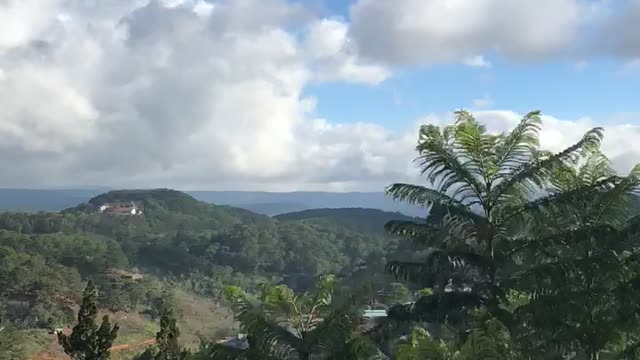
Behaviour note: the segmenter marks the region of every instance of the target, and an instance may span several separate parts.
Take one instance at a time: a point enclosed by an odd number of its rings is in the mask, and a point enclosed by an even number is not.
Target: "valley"
[[[47,329],[71,327],[78,308],[83,282],[91,278],[99,288],[98,305],[121,329],[114,345],[113,359],[127,359],[139,350],[128,347],[153,339],[158,327],[159,309],[167,303],[177,312],[183,346],[196,350],[202,338],[213,341],[238,333],[238,328],[224,296],[224,289],[232,284],[256,293],[263,282],[283,283],[300,292],[308,289],[320,274],[336,273],[345,286],[368,275],[378,287],[393,283],[391,278],[382,274],[386,257],[400,249],[396,238],[385,234],[383,228],[386,221],[411,219],[405,215],[370,209],[324,209],[285,214],[272,218],[242,209],[201,202],[184,193],[167,189],[113,191],[97,195],[85,202],[58,212],[0,212],[0,288],[4,321],[17,325],[14,336],[17,341],[32,344],[21,354],[37,360],[53,359],[62,354],[60,348],[51,344],[52,338]],[[105,204],[134,204],[142,214],[104,212]]]

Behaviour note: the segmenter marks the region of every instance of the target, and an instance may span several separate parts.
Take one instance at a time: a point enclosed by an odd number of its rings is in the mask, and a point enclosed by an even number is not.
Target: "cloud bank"
[[[412,164],[418,124],[426,122],[447,123],[449,114],[429,114],[401,133],[370,123],[341,124],[315,116],[316,99],[306,96],[303,90],[311,84],[325,82],[351,82],[375,86],[393,75],[394,65],[458,62],[478,67],[491,66],[481,54],[497,50],[515,59],[557,56],[579,50],[577,37],[585,19],[592,19],[602,34],[621,30],[610,19],[616,16],[628,22],[623,36],[608,51],[631,61],[640,54],[637,27],[640,11],[618,15],[595,9],[578,0],[511,1],[500,7],[497,0],[459,1],[443,1],[399,0],[392,3],[385,0],[358,0],[350,10],[350,21],[340,18],[323,18],[301,5],[283,0],[170,0],[158,1],[109,0],[9,0],[0,3],[0,161],[6,166],[0,177],[0,187],[36,187],[98,185],[121,187],[172,187],[184,189],[291,190],[380,190],[392,181],[416,181],[416,172]],[[553,149],[568,145],[597,122],[589,118],[563,120],[547,117],[542,144]],[[628,166],[640,151],[624,146],[640,142],[640,126],[616,125],[608,128],[606,148],[621,168]],[[497,132],[513,126],[519,115],[509,111],[477,111],[477,116]],[[628,4],[640,10],[639,0]]]

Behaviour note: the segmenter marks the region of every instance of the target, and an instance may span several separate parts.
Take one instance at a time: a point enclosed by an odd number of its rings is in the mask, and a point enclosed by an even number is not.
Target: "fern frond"
[[[628,345],[621,351],[619,353],[616,357],[617,360],[636,360],[640,358],[640,342],[635,342],[637,343],[630,344]]]
[[[251,358],[248,351],[245,349],[241,349],[221,344],[216,344],[207,349],[207,353],[208,357],[212,360],[259,360],[256,358]]]
[[[600,195],[595,203],[598,207],[595,217],[595,221],[599,221],[615,223],[619,223],[626,220],[630,217],[633,206],[639,201],[640,179],[640,165],[637,165],[628,176],[624,178],[609,191]]]
[[[391,308],[388,313],[389,318],[399,321],[413,321],[436,322],[441,323],[448,319],[451,314],[467,311],[477,308],[485,303],[486,299],[478,293],[463,291],[452,291],[450,292],[443,292],[421,297],[415,303],[407,305],[396,305]]]
[[[428,265],[424,263],[399,261],[390,261],[385,265],[385,270],[399,279],[416,283],[428,287],[435,285],[435,279],[432,272],[429,272]]]
[[[486,191],[483,184],[478,181],[477,174],[472,174],[465,164],[460,162],[460,158],[456,150],[455,127],[444,127],[441,132],[439,127],[432,125],[425,125],[420,128],[419,142],[416,148],[421,155],[416,159],[421,167],[421,173],[426,176],[430,183],[436,185],[435,188],[443,193],[453,193],[453,197],[461,200],[472,199],[478,200],[482,198],[482,194]]]
[[[496,159],[494,149],[499,138],[498,136],[487,134],[485,126],[478,123],[475,119],[472,114],[465,110],[455,111],[456,122],[455,123],[455,146],[459,157],[467,168],[479,179],[484,191],[490,183],[490,180],[497,170]]]
[[[496,156],[496,164],[499,170],[491,181],[497,181],[510,174],[517,169],[521,167],[527,162],[531,160],[532,156],[539,144],[538,135],[541,125],[540,111],[532,111],[523,117],[519,124],[505,137],[498,141],[495,148]]]
[[[497,346],[491,337],[487,335],[483,329],[479,328],[473,328],[467,338],[467,339],[461,349],[461,352],[466,359],[483,360],[501,360],[503,359],[497,349]]]
[[[524,214],[543,213],[552,219],[556,214],[561,214],[564,216],[570,216],[576,209],[584,210],[583,203],[601,194],[613,191],[620,184],[624,183],[625,179],[618,176],[612,176],[601,180],[593,184],[555,193],[541,197],[527,203],[522,207],[515,209],[501,209],[499,226],[503,225],[515,217]],[[574,213],[575,217],[579,217],[578,213]]]
[[[501,197],[517,184],[522,183],[529,182],[538,187],[543,189],[549,172],[553,167],[568,161],[575,161],[576,157],[580,156],[599,147],[603,137],[603,128],[594,128],[586,133],[580,141],[559,153],[543,158],[536,157],[529,162],[522,165],[511,173],[508,178],[496,185],[492,191],[490,197],[492,203],[497,203]]]
[[[436,234],[440,231],[440,229],[430,224],[426,224],[418,223],[411,221],[392,220],[387,222],[384,227],[386,232],[393,235],[406,236],[411,238],[426,237],[434,236]]]
[[[396,345],[394,353],[394,359],[401,360],[415,360],[419,359],[442,360],[449,360],[448,353],[449,352],[445,343],[433,338],[423,329],[414,329],[407,339]]]

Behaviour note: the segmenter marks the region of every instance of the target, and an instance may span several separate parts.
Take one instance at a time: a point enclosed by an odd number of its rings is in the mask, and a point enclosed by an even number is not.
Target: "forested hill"
[[[239,191],[186,191],[191,197],[204,202],[232,206],[249,210],[257,213],[271,216],[286,213],[311,209],[328,208],[345,208],[350,207],[373,208],[393,212],[397,211],[414,216],[422,216],[424,212],[420,208],[395,201],[381,192],[357,193],[313,192],[261,192]],[[110,189],[0,189],[0,211],[24,211],[28,212],[47,211],[60,211],[84,202]]]
[[[398,212],[388,212],[377,209],[359,208],[338,208],[334,209],[328,208],[323,209],[314,209],[288,213],[275,216],[273,218],[283,222],[299,222],[311,224],[325,223],[338,225],[359,232],[371,234],[384,234],[384,229],[383,225],[392,220],[405,221],[416,221],[417,219]]]
[[[136,204],[143,210],[146,220],[153,222],[157,220],[164,220],[168,217],[194,221],[197,219],[208,224],[219,222],[223,225],[234,223],[262,223],[270,221],[268,217],[244,209],[223,205],[215,205],[199,201],[183,192],[169,189],[155,189],[151,190],[118,190],[105,193],[92,198],[86,203],[73,208],[63,210],[63,213],[96,213],[100,206],[106,203],[127,203],[132,202]]]
[[[241,209],[203,203],[184,193],[168,189],[112,191],[95,197],[85,203],[61,212],[19,213],[0,213],[0,318],[22,328],[41,327],[70,322],[74,316],[67,306],[77,300],[82,283],[88,279],[95,279],[102,287],[100,306],[116,311],[149,311],[162,288],[183,288],[210,299],[219,299],[227,285],[238,285],[250,291],[263,281],[281,282],[302,291],[312,284],[317,275],[331,273],[349,277],[357,268],[362,277],[362,263],[368,264],[367,271],[381,273],[385,260],[396,247],[397,240],[374,230],[383,228],[386,217],[370,217],[371,226],[363,227],[364,217],[351,216],[359,225],[350,226],[342,218],[340,223],[327,223],[280,220]],[[103,276],[113,268],[142,273],[148,279],[162,279],[157,285],[118,283]],[[113,202],[134,202],[144,211],[141,216],[103,214],[99,212],[100,205]]]

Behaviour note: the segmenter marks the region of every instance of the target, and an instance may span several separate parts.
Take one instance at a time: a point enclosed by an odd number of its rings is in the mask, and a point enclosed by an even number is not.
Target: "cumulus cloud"
[[[363,61],[357,56],[351,40],[348,36],[348,24],[340,20],[334,19],[322,19],[310,24],[306,41],[306,49],[315,66],[315,77],[320,81],[341,80],[371,84],[377,84],[390,77],[390,70],[381,65]]]
[[[478,55],[469,57],[463,59],[462,63],[466,65],[471,67],[484,68],[489,68],[492,66],[491,63],[482,56]]]
[[[378,190],[393,181],[418,181],[412,162],[418,123],[430,122],[443,124],[451,120],[450,115],[429,115],[401,133],[368,123],[340,124],[315,116],[316,100],[305,95],[304,88],[314,81],[341,81],[377,84],[391,76],[391,69],[360,55],[363,20],[317,19],[300,5],[283,0],[224,0],[212,2],[200,0],[107,0],[103,1],[11,0],[0,3],[0,23],[12,30],[0,33],[0,159],[8,168],[0,174],[0,186],[54,186],[99,185],[119,187],[149,187],[164,186],[185,189],[331,190]],[[550,148],[566,145],[595,122],[589,119],[559,120],[549,117],[545,124],[544,140]],[[606,146],[621,164],[637,154],[627,146],[640,140],[640,128],[628,125],[617,125],[610,131]],[[507,129],[517,121],[517,113],[480,111],[478,116],[496,130]],[[460,45],[467,26],[460,21],[432,27]],[[363,13],[384,10],[386,2],[361,0],[352,13]],[[458,62],[481,49],[468,45],[468,52],[445,47],[443,59],[454,58]],[[533,44],[534,54],[541,35],[511,34],[516,39]],[[524,46],[511,38],[495,44],[507,52]],[[408,32],[414,42],[423,39],[422,28]],[[379,39],[382,43],[403,35],[404,27],[399,26],[400,32]],[[404,51],[389,55],[398,60],[408,56]],[[462,12],[463,19],[474,20],[474,16]],[[406,7],[421,3],[402,0]],[[409,13],[391,15],[403,20]],[[489,29],[477,35],[484,41]],[[431,53],[419,53],[421,60]]]
[[[616,56],[628,59],[636,59],[640,58],[640,0],[628,0],[621,2],[626,6],[620,6],[612,9],[610,8],[601,16],[599,24],[597,42],[598,49],[593,49],[593,52],[603,54],[612,54]]]
[[[350,34],[359,53],[367,58],[395,65],[419,65],[455,62],[474,67],[491,67],[486,55],[498,55],[515,62],[543,61],[552,58],[572,61],[580,64],[591,58],[611,56],[632,62],[640,57],[640,0],[542,0],[538,1],[516,0],[441,1],[437,0],[357,0],[350,10],[351,19]]]
[[[387,78],[389,70],[361,60],[350,50],[344,21],[312,19],[301,6],[281,0],[250,0],[207,3],[200,1],[156,1],[44,2],[29,0],[4,2],[0,6],[0,21],[11,18],[12,34],[3,33],[0,42],[0,157],[5,164],[14,163],[16,168],[0,174],[1,186],[105,185],[118,186],[168,186],[184,188],[256,188],[282,190],[313,187],[328,182],[337,189],[356,180],[347,156],[362,162],[358,175],[378,175],[388,156],[381,160],[382,151],[372,144],[373,139],[395,143],[392,133],[382,139],[367,127],[337,126],[314,119],[315,100],[304,96],[302,90],[311,81],[348,81],[377,83]],[[301,38],[284,29],[292,25],[309,27],[308,34]]]
[[[482,109],[490,107],[493,105],[493,100],[487,95],[484,96],[480,98],[477,98],[472,100],[472,104],[474,108],[478,109]]]
[[[573,45],[583,20],[587,18],[589,7],[579,0],[541,0],[537,1],[515,0],[442,1],[438,0],[358,0],[351,8],[350,13],[352,21],[351,31],[360,51],[368,57],[395,64],[428,64],[442,62],[459,62],[490,51],[500,53],[510,58],[520,60],[530,60],[563,53]]]

